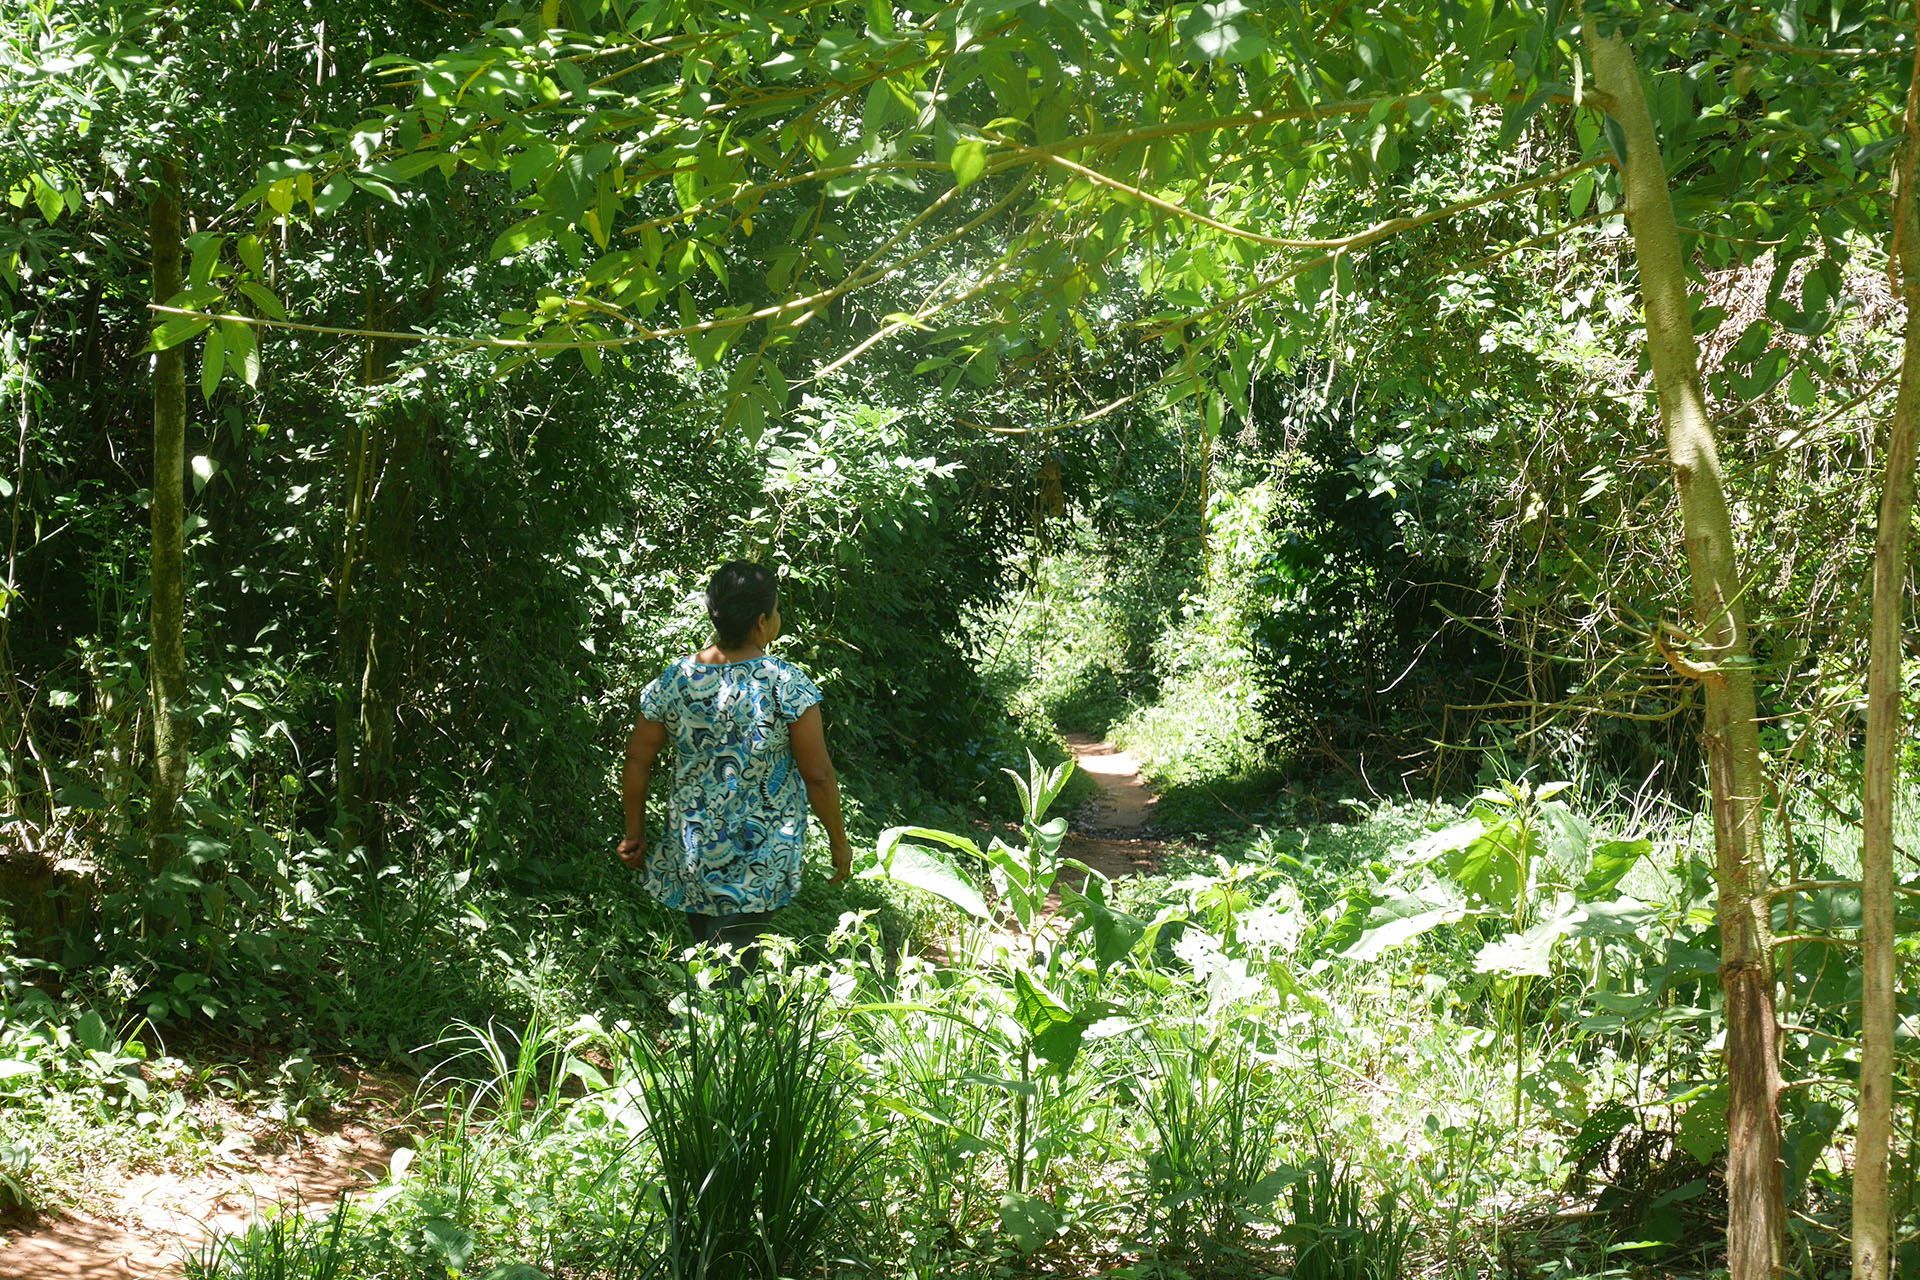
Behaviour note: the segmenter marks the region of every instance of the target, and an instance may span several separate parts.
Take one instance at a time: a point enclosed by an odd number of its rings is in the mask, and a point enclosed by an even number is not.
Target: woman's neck
[[[727,649],[716,643],[696,655],[696,660],[709,665],[719,665],[750,660],[765,656],[764,646],[748,643],[736,649]]]

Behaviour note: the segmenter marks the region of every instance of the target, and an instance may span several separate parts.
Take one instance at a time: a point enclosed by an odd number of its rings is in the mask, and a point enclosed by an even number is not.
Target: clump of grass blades
[[[617,1280],[766,1280],[805,1273],[820,1264],[848,1224],[847,1208],[878,1142],[849,1137],[849,1113],[840,1060],[823,1034],[819,997],[781,990],[771,981],[760,994],[729,988],[689,998],[685,1044],[660,1048],[641,1037],[631,1042],[648,1116],[647,1140],[658,1163],[660,1182],[633,1214],[656,1216],[655,1230],[629,1235],[636,1243],[612,1267]]]
[[[1280,1234],[1295,1252],[1291,1280],[1399,1280],[1403,1272],[1412,1223],[1399,1215],[1394,1195],[1383,1195],[1373,1212],[1367,1212],[1361,1187],[1350,1173],[1337,1169],[1323,1157],[1312,1162],[1294,1186],[1292,1196],[1293,1221]]]
[[[187,1280],[347,1280],[353,1255],[349,1234],[350,1202],[343,1197],[326,1217],[317,1219],[302,1215],[297,1204],[283,1207],[271,1217],[254,1223],[243,1233],[219,1238],[186,1263]]]
[[[1248,1214],[1272,1170],[1275,1113],[1261,1069],[1238,1041],[1225,1034],[1202,1040],[1188,1024],[1154,1031],[1156,1076],[1142,1109],[1153,1135],[1142,1164],[1150,1229],[1164,1255],[1180,1256],[1232,1246],[1244,1234]]]

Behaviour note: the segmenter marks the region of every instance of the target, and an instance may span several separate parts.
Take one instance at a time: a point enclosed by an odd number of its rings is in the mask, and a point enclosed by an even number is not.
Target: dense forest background
[[[932,1032],[864,1024],[831,1130],[890,1153],[845,1221],[765,1273],[975,1274],[1129,1266],[1112,1274],[1691,1273],[1879,1275],[1915,1238],[1912,948],[1890,903],[1920,886],[1912,854],[1912,536],[1908,382],[1915,10],[1902,3],[1266,5],[552,0],[541,6],[0,0],[0,539],[0,1144],[0,1203],[54,1210],[191,1127],[192,1086],[162,1109],[148,1050],[306,1064],[273,1087],[300,1106],[318,1054],[429,1072],[452,1027],[505,1029],[562,1133],[565,1089],[665,1088],[670,1051],[559,1046],[579,1020],[669,1035],[680,928],[616,862],[618,753],[641,684],[708,636],[698,591],[723,558],[777,566],[792,658],[818,679],[867,874],[844,890],[810,884],[782,920],[817,965],[880,987],[794,997],[798,1054],[826,1019],[940,1017],[1013,1027],[997,1058],[914,1073],[900,1045]],[[418,1247],[388,1256],[365,1230],[358,1274],[686,1274],[671,1223],[701,1220],[657,1167],[577,1144],[561,1157],[605,1176],[539,1212],[388,1195]],[[1039,793],[1069,731],[1130,748],[1156,788],[1167,875],[1061,893],[1057,940],[1014,960],[960,947],[948,872],[992,886],[997,919],[1062,855]],[[1407,1132],[1346,1126],[1364,1096],[1282,1103],[1340,1073],[1408,1102]],[[1729,592],[1705,600],[1701,476],[1724,498]],[[1195,1165],[1150,1099],[1186,1095],[1215,1108]],[[1639,180],[1671,193],[1678,258],[1653,257]],[[1717,772],[1733,723],[1754,733],[1759,796]],[[945,935],[953,968],[908,991],[898,957]],[[1141,1209],[1122,1257],[1100,1253],[1107,1193]],[[1891,663],[1893,723],[1868,718],[1870,652]],[[933,880],[895,868],[896,827],[920,827]],[[1764,971],[1765,1015],[1721,990],[1722,969]],[[1129,1123],[1159,1155],[1116,1191]],[[1178,1045],[1146,1029],[1155,1000],[1192,1014]],[[1862,1082],[1861,1034],[1885,1021],[1889,1056]],[[1895,831],[1883,894],[1871,854],[1877,811]],[[1873,1148],[1883,1166],[1863,1224],[1855,1166]],[[1894,743],[1893,782],[1876,803],[1873,740]],[[1009,870],[980,847],[994,830],[1028,853]]]

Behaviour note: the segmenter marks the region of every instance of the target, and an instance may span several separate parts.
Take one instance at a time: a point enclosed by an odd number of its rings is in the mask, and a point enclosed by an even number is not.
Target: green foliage
[[[724,986],[708,992],[691,991],[683,1009],[686,1041],[658,1047],[642,1036],[627,1041],[647,1114],[646,1141],[657,1159],[661,1182],[633,1207],[635,1223],[658,1217],[657,1228],[635,1236],[636,1243],[659,1238],[658,1255],[626,1251],[613,1268],[622,1275],[782,1277],[814,1268],[825,1258],[848,1227],[849,1199],[862,1180],[874,1145],[851,1134],[852,1115],[843,1066],[826,1029],[818,995],[771,985],[756,992]]]
[[[1719,1013],[1712,872],[1698,828],[1624,815],[1617,777],[1690,808],[1699,773],[1695,693],[1669,675],[1679,605],[1665,460],[1647,447],[1614,139],[1585,84],[1575,24],[1621,24],[1640,51],[1702,300],[1695,317],[1743,543],[1789,877],[1775,903],[1785,984],[1789,1186],[1829,1213],[1856,1019],[1850,838],[1809,794],[1850,791],[1866,482],[1895,353],[1879,265],[1912,6],[1546,5],[1295,8],[1247,3],[854,5],[567,0],[454,17],[408,6],[0,1],[0,395],[10,438],[0,479],[0,844],[52,869],[57,890],[15,903],[36,969],[9,950],[0,1028],[0,1189],[47,1206],[73,1193],[39,1153],[200,1148],[177,1069],[144,1047],[196,1026],[295,1046],[265,1086],[289,1127],[329,1099],[313,1051],[342,1044],[402,1061],[444,1027],[451,1104],[376,1193],[314,1228],[281,1218],[216,1261],[236,1274],[580,1274],[612,1257],[682,1271],[744,1242],[784,1267],[771,1216],[717,1227],[694,1173],[724,1152],[660,1145],[667,1058],[583,1056],[636,1042],[575,1018],[652,1019],[672,994],[671,922],[608,857],[613,759],[639,683],[705,637],[696,592],[713,562],[748,553],[781,567],[797,657],[820,679],[857,830],[885,832],[855,891],[809,890],[787,915],[859,1054],[725,1014],[766,1082],[797,1054],[839,1090],[768,1124],[823,1124],[876,1162],[858,1174],[864,1247],[903,1274],[1044,1266],[1114,1232],[1124,1170],[1150,1190],[1144,1253],[1232,1239],[1275,1161],[1310,1170],[1293,1189],[1296,1274],[1361,1275],[1356,1231],[1397,1271],[1406,1212],[1485,1272],[1493,1189],[1553,1187],[1564,1155],[1613,1180],[1602,1212],[1698,1213],[1691,1160],[1716,1157]],[[1062,864],[1070,773],[1026,753],[1059,725],[1113,734],[1147,758],[1163,827],[1235,833],[1153,883],[1109,884]],[[189,502],[189,774],[181,834],[148,848],[147,506],[175,482]],[[158,348],[198,357],[200,395],[185,475],[155,478],[139,436]],[[165,183],[192,224],[187,289],[152,315],[140,217]],[[926,892],[952,906],[943,970],[888,953]],[[955,835],[1014,764],[1020,837]],[[1456,824],[1378,796],[1449,793],[1512,760]],[[1260,1145],[1261,1094],[1283,1069],[1314,1093]],[[1171,1049],[1154,1033],[1204,1015],[1221,1035]],[[1512,1066],[1513,1117],[1485,1105]],[[1280,828],[1326,803],[1342,825]],[[1115,1138],[1154,1131],[1159,1165]]]
[[[1274,1221],[1273,1207],[1289,1175],[1275,1167],[1274,1146],[1288,1116],[1279,1095],[1285,1083],[1270,1065],[1255,1061],[1248,1047],[1221,1031],[1204,1038],[1194,1024],[1175,1024],[1149,1030],[1154,1072],[1145,1089],[1139,1163],[1147,1208],[1147,1237],[1157,1242],[1163,1257],[1211,1259],[1239,1242],[1251,1223]]]
[[[1321,1159],[1302,1173],[1292,1189],[1293,1218],[1281,1235],[1294,1249],[1292,1275],[1303,1280],[1395,1280],[1404,1273],[1413,1224],[1400,1214],[1393,1194],[1384,1195],[1372,1211],[1367,1210],[1363,1188],[1350,1174]]]
[[[348,1280],[354,1260],[347,1235],[354,1216],[351,1199],[343,1198],[322,1218],[307,1217],[298,1203],[283,1206],[265,1220],[248,1228],[243,1234],[217,1239],[189,1262],[187,1272],[191,1280]]]

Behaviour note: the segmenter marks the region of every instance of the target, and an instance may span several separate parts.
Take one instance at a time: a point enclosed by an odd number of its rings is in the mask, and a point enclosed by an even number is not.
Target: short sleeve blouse
[[[650,857],[644,877],[647,890],[670,908],[708,915],[771,910],[786,905],[798,891],[808,810],[806,789],[790,749],[789,726],[822,698],[813,681],[798,667],[779,658],[764,656],[733,663],[708,665],[687,657],[673,662],[640,693],[640,715],[664,726],[676,753],[666,838]]]

